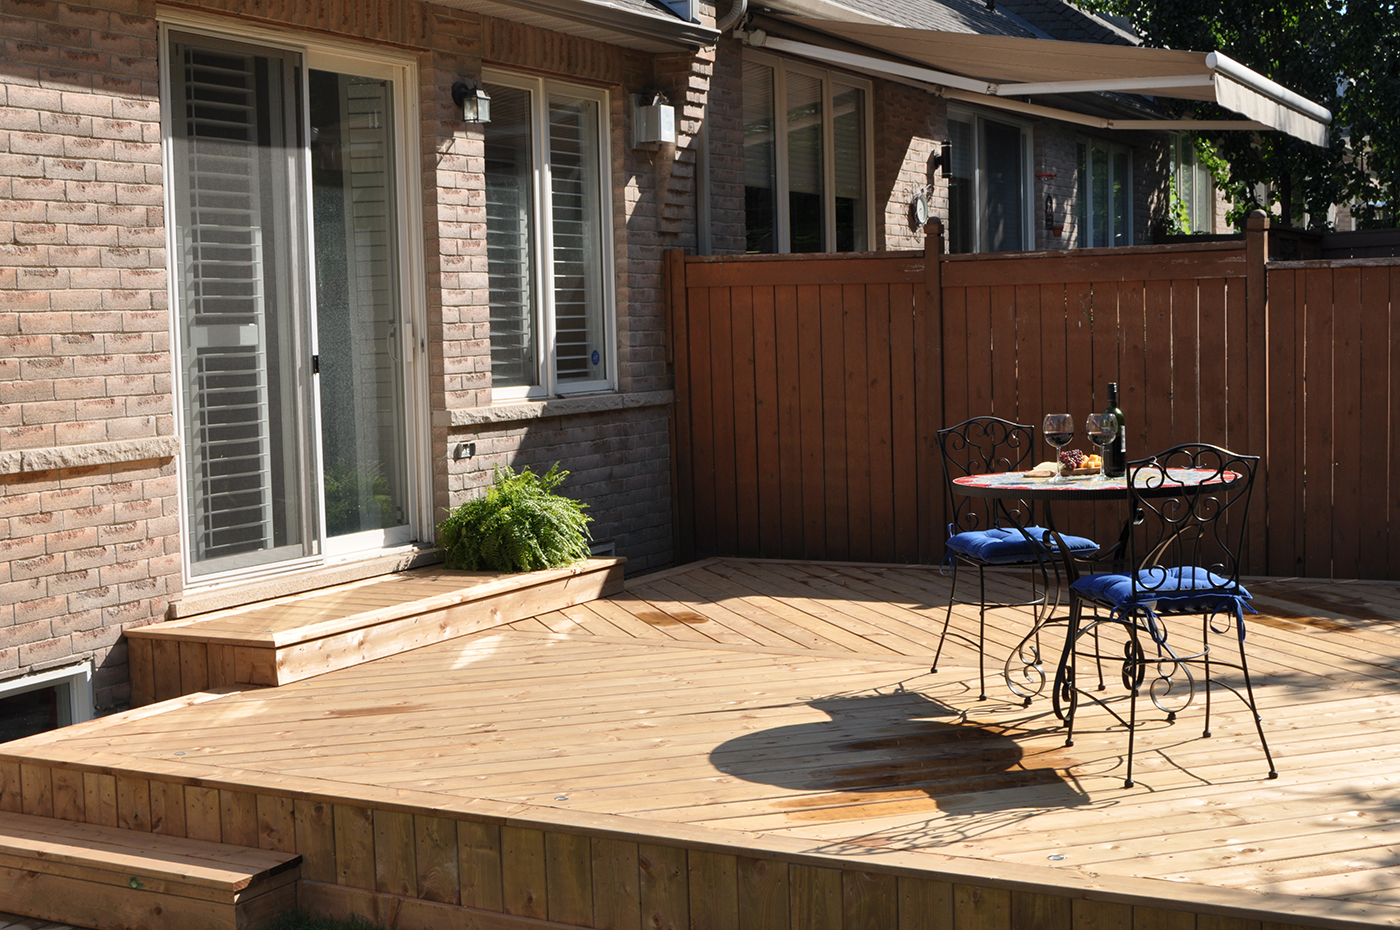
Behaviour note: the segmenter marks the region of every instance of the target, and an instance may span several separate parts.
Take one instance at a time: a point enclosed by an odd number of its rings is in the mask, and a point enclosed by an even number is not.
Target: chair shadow
[[[1079,762],[1059,747],[1027,753],[1015,737],[1035,735],[1036,730],[965,721],[958,710],[913,691],[822,697],[807,703],[831,717],[827,721],[789,725],[746,734],[720,744],[710,754],[710,762],[721,771],[746,781],[805,793],[773,799],[769,806],[795,821],[838,821],[956,810],[959,814],[1078,807],[1090,801],[1067,772]]]

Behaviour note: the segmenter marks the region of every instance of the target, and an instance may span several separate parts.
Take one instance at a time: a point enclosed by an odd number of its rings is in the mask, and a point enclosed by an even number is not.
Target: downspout
[[[723,18],[717,21],[715,28],[722,34],[727,32],[741,21],[747,12],[747,0],[734,0],[730,10]]]
[[[707,255],[712,253],[712,225],[709,153],[708,111],[701,124],[700,143],[697,162],[697,173],[699,177],[696,214],[697,228],[696,249],[699,254]],[[722,36],[741,22],[747,13],[747,0],[733,0],[730,10],[716,24],[716,28]],[[708,93],[706,99],[706,110],[708,110]]]

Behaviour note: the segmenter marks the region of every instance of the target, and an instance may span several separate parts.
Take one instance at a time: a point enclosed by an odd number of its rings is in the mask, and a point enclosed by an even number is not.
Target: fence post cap
[[[1246,219],[1246,227],[1249,229],[1267,229],[1269,225],[1268,213],[1261,209],[1257,208],[1250,211]]]

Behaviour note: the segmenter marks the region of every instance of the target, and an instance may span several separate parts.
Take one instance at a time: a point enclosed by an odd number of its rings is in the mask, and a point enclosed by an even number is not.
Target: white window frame
[[[975,109],[949,105],[947,117],[948,121],[969,122],[973,124],[973,152],[972,157],[975,197],[972,233],[974,254],[988,251],[984,246],[983,216],[987,197],[987,179],[985,167],[985,124],[990,121],[1018,129],[1020,133],[1022,169],[1021,173],[1022,239],[1019,251],[1033,250],[1035,239],[1035,207],[1033,203],[1033,128],[1030,123],[1005,116],[1000,111],[993,115]]]
[[[1097,137],[1081,136],[1076,139],[1076,159],[1078,145],[1086,146],[1085,183],[1080,185],[1077,193],[1080,224],[1077,234],[1078,247],[1084,248],[1099,247],[1118,247],[1114,241],[1117,231],[1114,225],[1115,217],[1111,202],[1108,209],[1109,225],[1107,245],[1095,245],[1093,223],[1095,204],[1093,196],[1093,150],[1097,147],[1106,151],[1108,176],[1106,180],[1107,188],[1111,192],[1116,178],[1115,155],[1127,155],[1128,176],[1123,185],[1124,195],[1126,199],[1126,228],[1124,235],[1126,245],[1133,245],[1135,226],[1133,176],[1133,152],[1132,147]]]
[[[874,165],[873,83],[850,73],[817,67],[746,48],[745,59],[770,68],[773,74],[775,189],[777,254],[791,254],[787,109],[787,73],[794,72],[819,80],[822,86],[823,204],[823,252],[834,253],[836,234],[835,190],[836,186],[834,106],[833,82],[860,89],[864,96],[862,138],[865,171],[863,179],[867,237],[866,251],[875,251],[877,238]]]
[[[211,588],[252,579],[309,570],[335,562],[371,557],[404,547],[413,541],[432,542],[436,533],[432,497],[430,408],[428,385],[426,274],[421,192],[418,188],[420,119],[418,62],[414,56],[395,50],[261,26],[207,14],[161,7],[158,12],[161,55],[160,84],[163,169],[167,178],[174,177],[169,101],[173,99],[167,50],[171,30],[300,54],[302,58],[300,100],[307,100],[311,70],[336,70],[392,81],[395,121],[396,197],[401,220],[398,261],[402,329],[399,342],[403,367],[405,435],[408,457],[405,526],[328,538],[326,531],[324,491],[316,488],[318,554],[225,571],[194,574],[187,528],[190,504],[185,481],[179,481],[182,561],[185,591]],[[178,253],[173,220],[166,223],[170,335],[176,370],[180,370]],[[322,426],[319,391],[312,391],[313,419],[308,431],[317,482],[324,474],[320,436]],[[309,254],[314,254],[314,226],[310,198],[306,198],[301,218]],[[165,184],[166,218],[176,217],[173,184]],[[300,126],[304,139],[310,139],[310,112],[303,104]],[[311,155],[308,145],[300,152],[303,170],[309,180]],[[182,472],[184,442],[182,417],[176,416]],[[173,379],[176,405],[185,404],[181,379]],[[315,307],[315,276],[308,270],[307,291]],[[315,326],[308,326],[311,354],[318,354]]]
[[[1216,214],[1214,178],[1209,169],[1201,165],[1193,141],[1187,133],[1177,133],[1172,136],[1171,149],[1172,174],[1179,197],[1185,189],[1185,173],[1192,173],[1192,191],[1207,191],[1204,204],[1187,204],[1187,211],[1192,233],[1214,234]],[[1206,222],[1204,228],[1198,228],[1197,208],[1205,208]]]
[[[537,376],[535,385],[492,387],[492,404],[506,404],[547,399],[556,396],[616,391],[618,382],[618,335],[616,297],[616,266],[613,236],[613,193],[611,179],[611,154],[610,95],[606,89],[523,73],[484,67],[481,81],[528,91],[531,95],[532,221],[535,237],[532,282],[536,290]],[[554,317],[552,202],[546,143],[548,136],[548,99],[551,89],[562,95],[596,101],[599,115],[598,138],[599,192],[602,256],[603,320],[607,378],[563,383],[557,379],[557,344]]]
[[[93,666],[90,660],[81,663],[26,676],[0,681],[0,699],[54,687],[60,690],[60,728],[93,719],[94,707],[92,682]],[[63,720],[66,693],[67,720]]]

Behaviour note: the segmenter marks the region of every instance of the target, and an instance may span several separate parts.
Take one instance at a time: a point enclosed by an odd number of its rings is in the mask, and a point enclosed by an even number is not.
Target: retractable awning
[[[749,44],[939,88],[946,97],[1107,129],[1209,129],[1278,130],[1319,146],[1326,146],[1332,115],[1327,109],[1233,61],[1224,54],[917,29],[869,23],[784,18],[788,22],[881,52],[892,57],[851,52],[756,32],[747,33]],[[1020,98],[1099,92],[1116,92],[1214,102],[1244,116],[1245,120],[1168,120],[1110,119],[1029,102]]]

